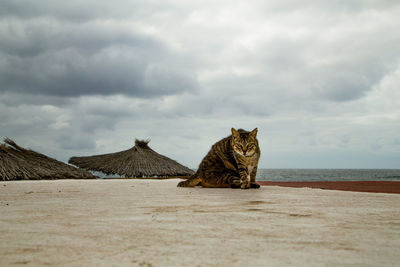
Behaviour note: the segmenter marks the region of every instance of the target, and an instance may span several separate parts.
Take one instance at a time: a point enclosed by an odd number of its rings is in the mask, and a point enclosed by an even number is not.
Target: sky
[[[0,138],[9,137],[22,146],[30,148],[65,162],[72,156],[83,156],[121,151],[133,147],[135,139],[151,139],[149,147],[191,168],[196,168],[213,143],[231,134],[231,127],[251,130],[257,127],[261,154],[258,168],[399,168],[400,154],[400,1],[378,0],[294,1],[282,0],[247,1],[117,0],[56,1],[48,0],[2,0],[0,11]]]

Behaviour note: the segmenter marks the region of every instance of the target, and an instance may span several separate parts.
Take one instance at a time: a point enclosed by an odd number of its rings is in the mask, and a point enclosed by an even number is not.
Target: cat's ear
[[[254,138],[256,138],[256,137],[258,130],[256,127],[255,129],[251,131],[249,135]]]
[[[232,128],[231,127],[232,136],[235,138],[239,138],[240,140],[240,135],[238,131],[236,129]]]

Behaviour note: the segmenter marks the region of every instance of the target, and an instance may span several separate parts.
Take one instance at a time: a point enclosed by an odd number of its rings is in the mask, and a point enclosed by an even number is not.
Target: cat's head
[[[234,152],[242,156],[244,156],[248,157],[252,156],[256,153],[258,146],[258,142],[256,137],[258,129],[256,128],[250,132],[249,132],[242,130],[237,130],[233,128],[231,129],[232,133],[232,143],[231,141],[232,147]]]

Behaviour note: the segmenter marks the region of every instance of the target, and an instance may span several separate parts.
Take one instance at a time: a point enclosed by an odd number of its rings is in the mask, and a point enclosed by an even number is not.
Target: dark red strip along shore
[[[384,193],[391,193],[400,194],[400,181],[315,181],[295,182],[273,181],[256,181],[264,186],[277,186],[290,187],[303,188],[301,187],[315,188],[331,190],[335,190],[350,191],[361,192]]]

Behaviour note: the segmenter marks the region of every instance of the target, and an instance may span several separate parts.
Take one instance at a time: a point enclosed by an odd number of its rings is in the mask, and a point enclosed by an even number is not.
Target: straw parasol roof
[[[86,171],[69,165],[34,151],[20,147],[15,142],[10,139],[6,138],[3,144],[0,143],[0,180],[28,180],[51,179],[64,179],[68,178],[77,179],[93,179],[97,177]]]
[[[128,177],[152,177],[156,176],[160,177],[181,176],[187,176],[194,173],[192,170],[167,157],[159,154],[153,150],[148,145],[149,141],[137,140],[136,138],[135,142],[135,146],[127,150],[119,152],[107,154],[84,157],[74,157],[70,158],[69,163],[73,164],[82,168],[89,170],[102,172],[108,175],[118,175]]]

